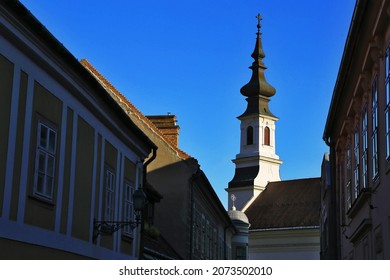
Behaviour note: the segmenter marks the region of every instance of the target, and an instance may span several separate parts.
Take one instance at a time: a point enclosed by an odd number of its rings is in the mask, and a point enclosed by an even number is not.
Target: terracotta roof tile
[[[160,137],[163,141],[167,143],[169,147],[177,153],[180,158],[185,159],[191,158],[192,157],[180,149],[168,138],[144,115],[140,111],[121,93],[100,73],[85,59],[82,59],[80,62],[96,79],[119,104],[127,114],[136,116],[148,129],[152,131]]]

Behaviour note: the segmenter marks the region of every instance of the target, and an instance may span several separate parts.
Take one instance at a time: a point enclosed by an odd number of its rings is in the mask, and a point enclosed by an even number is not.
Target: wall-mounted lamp
[[[133,229],[137,227],[141,224],[142,220],[142,212],[144,211],[146,204],[146,196],[141,187],[135,191],[133,195],[134,210],[135,214],[135,221],[130,220],[126,221],[94,221],[94,228],[93,241],[95,242],[97,238],[100,234],[105,234],[110,235],[119,230],[125,226],[129,225]]]

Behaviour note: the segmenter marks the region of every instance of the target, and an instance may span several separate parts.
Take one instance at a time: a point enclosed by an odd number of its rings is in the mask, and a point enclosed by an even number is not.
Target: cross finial
[[[232,210],[236,210],[236,208],[234,204],[235,200],[236,202],[236,197],[233,193],[231,196],[232,204]]]
[[[261,15],[260,14],[259,12],[258,15],[256,17],[258,21],[257,27],[259,31],[261,26],[260,22],[262,19]]]

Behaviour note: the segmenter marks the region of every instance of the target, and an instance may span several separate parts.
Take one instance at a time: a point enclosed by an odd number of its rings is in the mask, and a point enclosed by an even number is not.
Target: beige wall
[[[68,252],[67,251],[57,250],[47,247],[15,241],[13,240],[0,238],[0,243],[2,251],[6,252],[6,256],[0,253],[0,259],[17,260],[72,260],[87,260],[91,258],[89,258],[81,255]]]
[[[79,116],[78,121],[76,163],[76,168],[74,192],[73,213],[72,236],[83,240],[88,241],[90,237],[90,229],[91,211],[90,211],[92,204],[92,192],[94,152],[94,129],[83,119]]]

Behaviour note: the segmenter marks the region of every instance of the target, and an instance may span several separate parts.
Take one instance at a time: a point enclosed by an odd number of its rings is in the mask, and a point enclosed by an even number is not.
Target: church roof
[[[259,229],[284,228],[295,227],[302,227],[319,226],[320,196],[320,178],[310,178],[308,179],[302,179],[274,182],[269,182],[265,189],[253,202],[245,212],[248,217],[251,226],[250,230]]]

